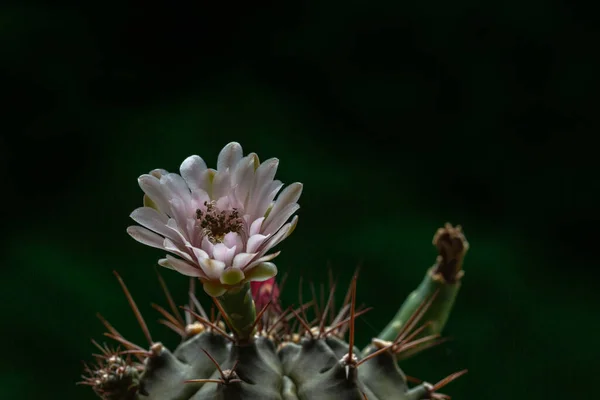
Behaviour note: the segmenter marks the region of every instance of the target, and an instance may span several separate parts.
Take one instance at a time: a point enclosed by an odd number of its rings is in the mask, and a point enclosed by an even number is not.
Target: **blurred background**
[[[135,243],[125,232],[131,211],[142,204],[136,177],[157,167],[176,172],[185,157],[198,153],[213,167],[219,151],[229,141],[239,141],[247,152],[280,159],[279,180],[304,183],[298,229],[279,247],[278,268],[289,273],[284,304],[296,303],[298,278],[326,283],[328,264],[344,285],[361,262],[358,301],[376,308],[357,322],[359,343],[364,344],[381,330],[435,259],[432,234],[447,221],[462,225],[471,247],[466,259],[464,284],[445,332],[453,340],[402,364],[407,374],[434,382],[464,367],[471,372],[443,390],[457,399],[568,399],[588,397],[598,353],[594,341],[599,331],[597,282],[598,150],[590,140],[598,133],[596,52],[599,36],[586,5],[544,1],[462,2],[325,1],[228,3],[199,1],[194,7],[108,1],[100,3],[2,4],[0,15],[0,70],[4,103],[0,133],[0,169],[4,172],[0,200],[3,205],[0,295],[3,351],[0,363],[2,399],[94,399],[91,389],[78,386],[82,360],[91,361],[91,337],[101,340],[104,329],[94,314],[100,312],[131,341],[147,345],[112,272],[117,269],[127,283],[155,336],[172,348],[178,337],[159,324],[150,303],[166,304],[155,274],[156,261],[164,253]],[[163,268],[162,273],[179,303],[186,301],[187,279]]]

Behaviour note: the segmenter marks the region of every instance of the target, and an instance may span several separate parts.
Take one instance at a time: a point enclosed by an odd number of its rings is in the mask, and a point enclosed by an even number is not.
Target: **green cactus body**
[[[408,297],[387,326],[362,352],[355,345],[355,320],[369,309],[356,309],[357,274],[353,279],[342,306],[335,312],[335,285],[331,285],[328,301],[299,302],[299,307],[283,309],[279,301],[279,289],[275,281],[277,267],[271,261],[278,253],[266,253],[294,231],[297,221],[296,212],[302,188],[300,183],[291,184],[274,200],[282,185],[273,178],[279,161],[271,158],[261,164],[256,153],[244,157],[239,143],[229,143],[219,154],[217,169],[209,169],[199,156],[189,156],[181,166],[181,176],[159,169],[141,176],[138,181],[145,193],[144,206],[135,210],[130,216],[141,225],[129,227],[127,232],[138,242],[170,252],[158,264],[191,277],[189,299],[183,318],[159,274],[171,311],[154,305],[164,318],[160,321],[181,336],[181,343],[173,350],[152,339],[149,330],[123,280],[117,277],[149,344],[148,349],[128,341],[105,320],[100,317],[108,331],[106,335],[125,349],[114,349],[94,343],[101,351],[94,366],[86,366],[82,383],[90,386],[104,400],[399,400],[446,399],[438,390],[467,371],[452,374],[435,384],[409,382],[397,362],[441,342],[439,336],[450,314],[463,277],[462,262],[468,246],[460,228],[447,224],[436,233],[433,241],[439,252],[436,264],[428,270],[422,283]],[[220,312],[208,316],[194,294],[198,281]]]

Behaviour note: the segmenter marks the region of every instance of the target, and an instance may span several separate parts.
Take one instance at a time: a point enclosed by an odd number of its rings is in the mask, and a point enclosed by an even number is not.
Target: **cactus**
[[[447,224],[436,232],[433,242],[439,254],[435,265],[428,270],[422,283],[409,295],[387,327],[361,351],[355,345],[355,320],[370,309],[356,307],[358,271],[354,274],[343,303],[336,312],[336,284],[330,279],[328,300],[316,298],[304,303],[301,288],[297,306],[282,307],[280,300],[281,287],[274,281],[278,270],[271,261],[279,253],[267,254],[269,250],[291,234],[298,221],[294,216],[302,186],[293,183],[275,198],[282,186],[280,181],[273,180],[278,160],[270,159],[261,164],[254,153],[243,158],[240,144],[230,143],[219,154],[217,170],[208,169],[200,156],[188,157],[181,166],[181,176],[157,169],[139,179],[144,194],[144,207],[132,212],[132,218],[141,225],[128,228],[128,234],[142,243],[165,250],[174,255],[160,260],[159,265],[190,276],[189,304],[177,307],[162,277],[158,275],[169,309],[153,304],[163,318],[159,321],[181,336],[181,343],[172,351],[151,336],[149,329],[125,283],[115,271],[117,279],[148,342],[146,348],[126,340],[103,316],[98,315],[107,330],[105,336],[117,342],[117,349],[92,341],[100,351],[94,365],[86,365],[82,383],[91,387],[104,400],[201,400],[205,399],[276,400],[411,400],[448,398],[440,389],[467,371],[454,373],[434,384],[409,378],[398,366],[398,361],[442,342],[440,335],[450,313],[463,276],[462,263],[468,244],[460,228]],[[195,297],[198,282],[214,301],[209,314]]]

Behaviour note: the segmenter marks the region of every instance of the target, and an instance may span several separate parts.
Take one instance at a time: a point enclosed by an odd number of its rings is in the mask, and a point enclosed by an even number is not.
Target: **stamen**
[[[196,210],[196,217],[203,232],[213,244],[215,244],[223,241],[226,234],[230,232],[240,233],[243,228],[243,220],[240,215],[238,210],[234,208],[230,210],[218,210],[215,200],[210,202],[203,202],[207,210],[203,212],[200,208]]]

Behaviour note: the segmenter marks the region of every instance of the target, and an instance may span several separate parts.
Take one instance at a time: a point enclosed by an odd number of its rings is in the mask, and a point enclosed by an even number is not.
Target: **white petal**
[[[213,254],[215,259],[223,262],[227,265],[231,265],[232,260],[236,250],[236,246],[229,248],[223,243],[219,243],[214,246]]]
[[[269,242],[268,246],[271,248],[274,247],[286,238],[292,233],[296,226],[298,220],[298,216],[294,216],[292,220],[288,223],[284,225],[278,233],[277,237],[273,237]]]
[[[268,236],[260,234],[255,234],[250,237],[248,241],[246,251],[249,253],[255,253],[264,242],[267,238]]]
[[[224,171],[218,171],[214,177],[212,184],[212,188],[211,199],[216,200],[227,195],[231,190],[231,178],[229,169]]]
[[[137,241],[143,244],[156,248],[163,249],[163,244],[164,238],[161,236],[147,229],[140,226],[131,226],[127,228],[127,233],[133,238]]]
[[[279,160],[275,158],[271,158],[261,164],[256,171],[255,175],[254,184],[250,196],[250,201],[247,207],[247,212],[254,214],[257,210],[257,206],[262,202],[261,200],[271,191],[267,190],[274,178],[279,162]]]
[[[256,234],[259,233],[261,226],[265,218],[264,217],[260,217],[253,222],[252,223],[250,227],[249,234],[251,236]]]
[[[207,258],[209,258],[208,254],[203,250],[195,247],[190,247],[199,263],[199,260]]]
[[[176,221],[178,228],[179,232],[183,234],[187,241],[190,241],[191,232],[188,231],[188,217],[193,214],[187,210],[186,206],[183,201],[179,198],[173,196],[169,202],[171,209],[172,219]]]
[[[236,188],[236,196],[246,209],[248,203],[248,197],[254,182],[254,177],[255,169],[254,169],[256,154],[251,153],[239,162],[232,176],[232,186]]]
[[[199,260],[204,273],[211,279],[219,279],[221,274],[225,268],[225,264],[224,262],[208,258]]]
[[[243,244],[242,240],[240,236],[237,232],[230,232],[225,235],[223,239],[223,243],[228,247],[231,248],[235,246],[236,247],[241,249],[243,245]]]
[[[257,203],[254,211],[254,215],[258,217],[264,216],[266,211],[268,207],[272,205],[272,201],[284,185],[279,181],[277,180],[270,183],[269,185],[264,187],[261,192],[258,196]]]
[[[256,253],[240,253],[235,256],[233,260],[232,267],[235,268],[243,269],[256,255]]]
[[[186,235],[185,236],[185,232],[181,230],[176,220],[172,218],[171,217],[168,221],[166,226],[178,236],[178,237],[186,246],[191,244]]]
[[[178,198],[182,201],[185,206],[189,206],[191,202],[191,197],[190,190],[187,185],[184,179],[180,175],[173,173],[161,176],[160,183],[165,188],[163,191],[168,197],[169,199]]]
[[[160,258],[158,262],[159,265],[166,268],[174,270],[172,269],[175,269],[171,266],[166,258]]]
[[[298,220],[298,216],[294,216],[291,222],[286,224],[278,231],[262,244],[258,252],[262,255],[270,249],[274,247],[282,241],[289,236],[290,233],[294,230]]]
[[[218,171],[223,171],[228,168],[232,169],[241,159],[243,154],[243,150],[240,144],[236,142],[231,142],[224,147],[218,155],[217,168]]]
[[[167,255],[166,257],[168,262],[175,270],[184,275],[189,276],[197,277],[202,275],[201,271],[197,268],[183,260]]]
[[[168,218],[165,214],[161,213],[150,207],[140,207],[133,211],[130,216],[134,221],[147,228],[161,235],[169,238],[175,241],[179,241],[179,237],[166,226]]]
[[[186,158],[182,163],[180,167],[180,171],[181,175],[189,187],[192,191],[196,189],[203,189],[205,186],[205,171],[207,170],[207,166],[203,159],[197,155],[193,155]]]
[[[189,253],[187,247],[186,249],[185,245],[181,246],[177,246],[174,242],[167,238],[165,238],[163,242],[163,245],[164,249],[183,258],[188,261],[192,262],[193,263],[194,261],[192,257]]]
[[[169,214],[170,212],[170,207],[166,196],[163,191],[163,188],[161,187],[159,179],[154,176],[149,174],[144,174],[146,175],[141,175],[138,179],[138,183],[140,187],[149,198],[159,207],[160,211]]]
[[[279,250],[278,252],[272,253],[261,257],[253,261],[248,265],[247,264],[246,270],[250,270],[257,265],[267,261],[269,261],[277,257],[281,252]]]
[[[264,224],[262,228],[262,232],[266,234],[272,234],[281,228],[282,225],[288,221],[288,219],[301,207],[296,203],[292,203],[287,205],[284,209],[279,210],[279,214],[273,215],[273,210],[271,210],[271,214],[268,216],[274,216],[268,222]]]
[[[212,257],[214,249],[214,244],[209,240],[207,236],[204,236],[202,240],[201,247],[201,249],[205,251],[210,257]]]
[[[196,188],[192,190],[191,199],[192,197],[192,207],[194,212],[198,209],[202,209],[204,212],[205,208],[204,203],[210,201],[210,198],[208,194],[204,189],[200,188]]]

